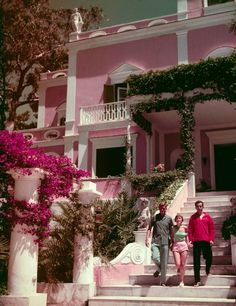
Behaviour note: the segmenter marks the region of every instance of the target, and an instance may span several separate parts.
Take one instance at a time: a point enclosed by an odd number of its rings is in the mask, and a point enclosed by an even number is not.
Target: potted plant
[[[232,207],[232,214],[224,220],[221,230],[223,238],[226,240],[231,240],[231,246],[232,264],[235,265],[236,265],[236,197],[235,197],[231,199]]]

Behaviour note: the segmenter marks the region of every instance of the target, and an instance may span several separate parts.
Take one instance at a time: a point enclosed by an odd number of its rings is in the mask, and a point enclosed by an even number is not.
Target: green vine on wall
[[[194,131],[195,124],[194,111],[196,103],[203,103],[206,101],[214,101],[225,100],[230,103],[236,100],[236,52],[230,56],[213,59],[202,60],[198,63],[185,65],[179,65],[168,70],[160,71],[149,71],[148,73],[140,75],[131,75],[127,80],[129,87],[129,96],[139,95],[143,95],[143,102],[131,106],[131,112],[133,120],[149,134],[151,135],[151,124],[143,124],[144,120],[142,113],[146,112],[149,113],[153,111],[157,112],[175,109],[180,116],[181,124],[180,136],[184,153],[182,157],[182,162],[185,170],[191,171],[194,167],[194,140],[192,132]]]

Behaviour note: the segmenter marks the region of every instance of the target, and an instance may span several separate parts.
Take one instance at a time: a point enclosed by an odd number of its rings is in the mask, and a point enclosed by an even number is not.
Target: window
[[[126,151],[125,142],[125,135],[119,136],[98,138],[90,139],[92,143],[92,176],[102,177],[113,176],[118,176],[124,173],[126,164],[126,159],[125,155]],[[132,167],[135,172],[136,160],[136,142],[137,134],[131,134],[131,151]]]
[[[124,174],[125,170],[126,163],[125,154],[126,152],[125,147],[118,147],[114,148],[107,148],[97,149],[96,164],[96,175],[97,177],[118,176],[122,174]]]
[[[114,102],[123,101],[126,99],[127,93],[127,83],[118,83],[120,84],[108,85],[104,84],[104,103],[109,103]]]

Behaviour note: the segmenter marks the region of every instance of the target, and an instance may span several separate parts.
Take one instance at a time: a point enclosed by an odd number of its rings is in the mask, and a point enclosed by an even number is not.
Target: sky
[[[176,13],[177,9],[177,0],[50,0],[51,7],[58,9],[61,8],[70,8],[70,9],[81,6],[87,8],[93,5],[99,6],[103,9],[104,19],[101,24],[101,27],[105,27],[107,26],[126,23],[134,21],[146,19],[153,18],[160,16],[168,15]]]

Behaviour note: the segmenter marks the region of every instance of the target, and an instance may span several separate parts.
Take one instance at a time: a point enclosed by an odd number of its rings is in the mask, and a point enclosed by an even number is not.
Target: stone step
[[[236,275],[236,268],[235,268],[230,264],[217,265],[213,264],[211,268],[211,273],[214,275]],[[149,264],[151,265],[145,265],[144,268],[144,273],[152,275],[155,272],[156,268],[154,264]],[[193,275],[193,264],[191,264],[188,262],[185,267],[185,274],[192,275]],[[176,267],[174,263],[169,263],[168,266],[168,273],[176,273]],[[202,263],[201,266],[201,275],[204,275],[205,273],[205,263]]]
[[[218,265],[224,264],[229,265],[233,262],[232,261],[231,255],[227,255],[221,256],[223,255],[215,256],[214,254],[213,259],[213,264]],[[187,259],[187,263],[189,264],[193,264],[193,256],[190,254]],[[174,263],[174,259],[173,256],[169,256],[169,263]],[[205,262],[203,258],[201,258],[201,264],[204,264]]]
[[[98,295],[113,296],[133,296],[152,297],[150,296],[157,297],[155,296],[162,297],[166,297],[170,296],[179,297],[189,297],[193,298],[199,296],[206,298],[221,298],[236,299],[236,287],[224,286],[202,286],[198,287],[188,286],[181,288],[177,286],[169,286],[163,287],[159,285],[154,285],[150,286],[144,285],[143,286],[137,285],[132,285],[128,284],[126,285],[110,285],[102,286],[98,288]]]
[[[204,203],[213,202],[220,202],[229,201],[230,203],[231,198],[235,196],[233,195],[236,195],[236,192],[233,192],[229,194],[220,195],[222,194],[213,194],[215,195],[208,194],[198,193],[197,192],[196,197],[189,197],[187,200],[187,202],[190,202],[194,204],[195,202],[199,200],[204,201]]]
[[[236,275],[212,275],[214,274],[207,276],[201,276],[201,283],[208,286],[229,286],[231,287],[236,286]],[[151,274],[133,274],[129,276],[129,284],[132,285],[152,285],[159,284],[160,282],[160,277],[155,277]],[[167,283],[171,286],[178,286],[180,282],[180,280],[179,275],[167,273]],[[194,280],[193,271],[191,271],[191,275],[187,273],[185,274],[184,281],[185,285],[191,286],[194,284]]]
[[[217,298],[205,298],[193,297],[195,298],[177,297],[172,295],[169,297],[138,297],[134,296],[130,297],[116,296],[99,296],[91,298],[89,300],[88,306],[161,306],[165,305],[170,306],[168,305],[177,306],[202,306],[200,305],[209,306],[218,306],[235,305],[236,301],[235,299]]]

